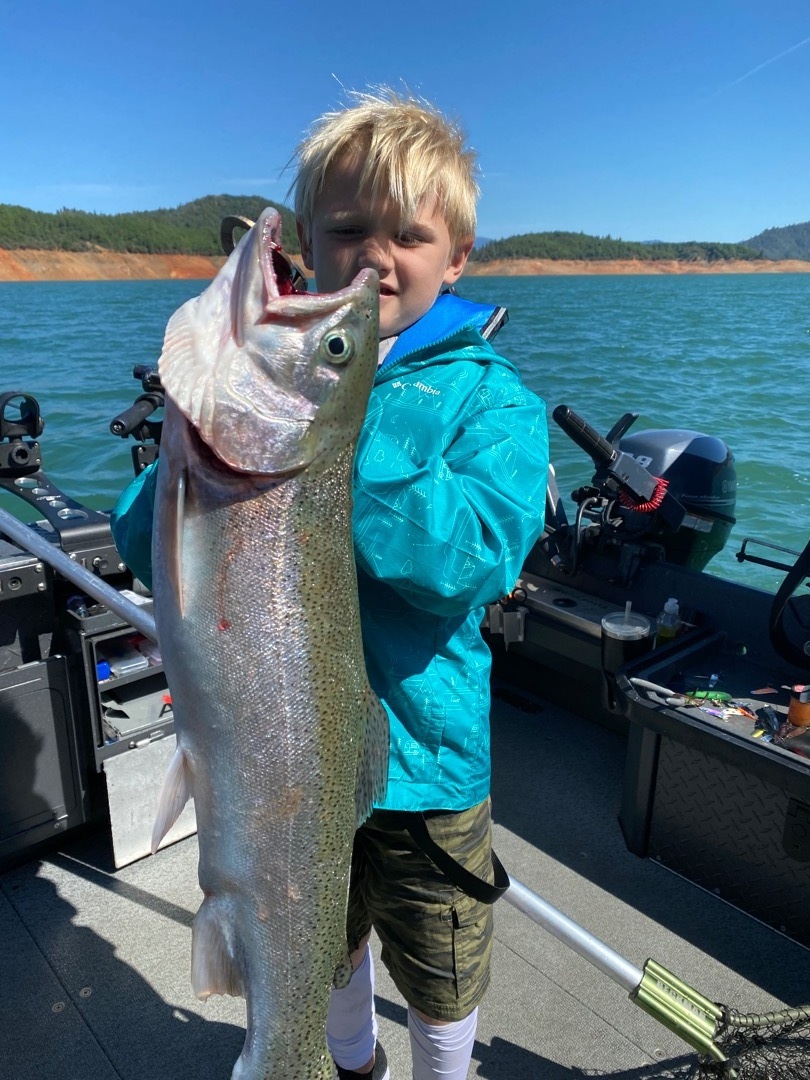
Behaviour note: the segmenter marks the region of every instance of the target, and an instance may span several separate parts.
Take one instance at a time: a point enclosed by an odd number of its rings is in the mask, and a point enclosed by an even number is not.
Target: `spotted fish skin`
[[[234,1080],[323,1080],[335,1075],[323,1035],[330,988],[346,954],[345,923],[352,841],[356,827],[384,795],[388,760],[388,717],[369,686],[363,659],[351,530],[353,457],[377,361],[379,283],[375,273],[364,271],[349,288],[330,295],[288,293],[278,275],[279,215],[268,209],[240,243],[206,293],[177,311],[168,324],[159,371],[168,398],[162,435],[153,545],[155,616],[173,704],[178,745],[164,788],[153,838],[155,850],[189,795],[195,799],[199,846],[199,883],[205,897],[192,926],[192,986],[201,999],[218,992],[246,996],[247,1040],[232,1073]]]

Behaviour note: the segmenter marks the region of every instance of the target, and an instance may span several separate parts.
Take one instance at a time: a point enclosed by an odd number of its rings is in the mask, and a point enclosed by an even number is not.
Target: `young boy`
[[[382,959],[408,1005],[414,1080],[465,1080],[475,1038],[477,1010],[489,980],[492,904],[474,899],[437,866],[425,850],[433,842],[476,879],[493,882],[490,809],[489,652],[479,630],[484,606],[509,592],[542,528],[548,461],[544,404],[524,387],[516,371],[487,341],[497,310],[439,291],[459,280],[474,242],[476,219],[475,159],[458,128],[427,103],[382,91],[358,96],[350,108],[323,116],[296,150],[295,209],[302,256],[322,293],[344,288],[363,267],[377,269],[380,279],[380,363],[356,455],[353,529],[366,660],[371,684],[388,710],[392,729],[387,799],[356,834],[347,928],[354,973],[347,987],[332,992],[326,1036],[341,1079],[389,1077],[384,1055],[376,1043],[373,966],[368,944],[372,926],[382,942]],[[123,558],[128,556],[126,519],[113,525]],[[429,840],[420,839],[414,823],[426,825]]]

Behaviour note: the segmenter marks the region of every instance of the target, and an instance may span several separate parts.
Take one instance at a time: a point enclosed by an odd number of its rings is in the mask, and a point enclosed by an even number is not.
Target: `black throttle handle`
[[[112,434],[125,438],[138,428],[145,419],[158,409],[162,408],[164,404],[163,393],[144,393],[135,401],[133,405],[117,416],[110,423],[110,430]]]
[[[621,504],[644,511],[655,510],[672,529],[678,529],[684,520],[685,510],[678,500],[667,491],[667,482],[656,477],[631,455],[616,448],[566,405],[558,405],[552,414],[554,420],[576,444],[588,454],[597,466],[594,483],[598,483],[606,476],[619,490]]]
[[[553,412],[553,418],[572,440],[589,455],[597,466],[622,488],[628,491],[634,500],[640,502],[651,500],[660,482],[648,470],[630,455],[618,450],[569,407],[565,405],[558,405]]]
[[[574,411],[566,405],[558,405],[553,412],[553,418],[566,434],[600,466],[609,467],[619,456],[619,452],[602,436]]]

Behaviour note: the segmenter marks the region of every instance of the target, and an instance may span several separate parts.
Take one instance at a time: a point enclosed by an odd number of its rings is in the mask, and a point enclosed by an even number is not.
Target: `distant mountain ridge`
[[[611,237],[597,237],[582,233],[553,231],[518,235],[489,243],[471,252],[470,261],[477,262],[516,259],[539,260],[586,260],[600,262],[623,260],[649,262],[666,260],[670,261],[711,263],[735,260],[752,261],[758,258],[758,253],[746,246],[735,244],[686,242],[678,243],[622,241]]]
[[[768,229],[745,241],[745,245],[760,253],[765,259],[780,260],[810,260],[810,221],[799,224]]]

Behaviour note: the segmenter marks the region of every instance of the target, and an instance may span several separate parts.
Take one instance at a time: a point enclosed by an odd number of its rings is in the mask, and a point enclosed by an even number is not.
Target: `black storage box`
[[[12,671],[0,673],[0,863],[29,847],[51,838],[90,819],[80,745],[73,712],[65,657],[55,656],[43,661],[23,665]]]
[[[810,734],[793,729],[793,737],[780,746],[753,736],[757,723],[746,716],[716,717],[702,709],[666,704],[666,695],[629,681],[630,676],[678,691],[697,676],[719,675],[716,686],[757,714],[769,703],[780,721],[786,719],[789,676],[725,650],[725,636],[719,633],[681,650],[654,653],[620,673],[619,684],[628,702],[629,729],[626,771],[620,820],[629,850],[650,857],[798,941],[810,947]],[[751,693],[771,688],[772,694]]]

